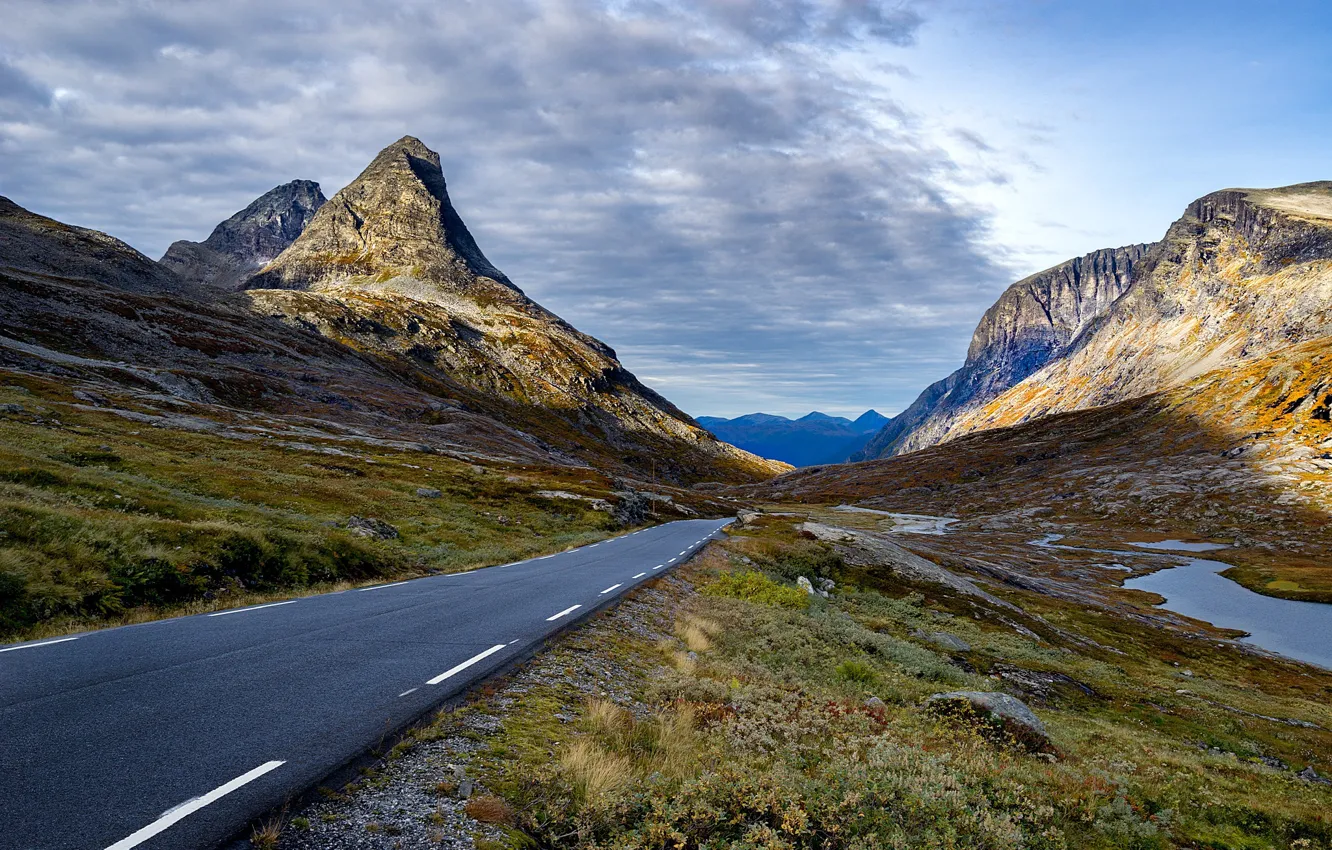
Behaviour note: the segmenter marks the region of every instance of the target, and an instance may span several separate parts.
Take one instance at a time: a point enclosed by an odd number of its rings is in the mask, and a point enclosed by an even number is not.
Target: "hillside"
[[[911,431],[877,437],[872,447],[879,455],[923,447],[988,428],[1015,424],[1053,413],[1106,405],[1177,386],[1213,370],[1269,354],[1291,344],[1326,336],[1332,329],[1332,182],[1319,182],[1267,190],[1230,189],[1195,200],[1162,239],[1138,258],[1123,294],[1079,329],[1063,350],[1038,369],[996,394],[981,395],[960,406],[948,402],[946,389],[937,399],[927,390]]]

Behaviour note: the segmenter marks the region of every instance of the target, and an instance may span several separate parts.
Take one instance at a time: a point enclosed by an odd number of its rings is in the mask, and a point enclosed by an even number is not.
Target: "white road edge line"
[[[208,617],[214,617],[246,612],[284,605],[294,604],[297,600],[291,600],[283,602],[271,603],[267,604],[207,614]]]
[[[420,689],[415,687],[403,692],[398,695],[400,698],[408,695]]]
[[[646,572],[640,572],[632,577],[633,579],[637,579],[642,577],[646,575]]]
[[[509,644],[498,644],[478,654],[443,673],[427,681],[426,684],[431,685],[435,685],[445,680],[501,650],[506,648]]]
[[[617,588],[621,587],[623,583],[617,583],[607,588],[599,593],[599,595],[603,595],[609,593]]]
[[[360,592],[364,592],[399,586],[409,583],[406,581],[400,582],[357,589]]]
[[[546,618],[546,622],[550,622],[556,620],[582,607],[581,604],[576,604],[550,617]]]
[[[169,828],[186,817],[273,770],[283,765],[286,761],[269,761],[201,796],[188,801],[168,811],[152,823],[110,846],[105,850],[130,850]]]
[[[58,639],[26,644],[4,648],[0,648],[0,653],[61,643],[77,640],[79,637],[68,637],[66,638]]]

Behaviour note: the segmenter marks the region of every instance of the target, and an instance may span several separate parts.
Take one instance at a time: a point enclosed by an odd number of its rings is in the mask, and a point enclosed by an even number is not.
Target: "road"
[[[685,520],[643,530],[567,552],[506,565],[21,644],[0,646],[0,848],[7,850],[113,850],[217,847],[235,836],[248,822],[310,788],[384,739],[495,670],[533,651],[550,635],[690,557],[730,520]]]

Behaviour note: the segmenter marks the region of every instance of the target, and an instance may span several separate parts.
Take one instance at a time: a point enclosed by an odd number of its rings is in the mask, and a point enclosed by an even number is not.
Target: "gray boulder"
[[[929,633],[919,630],[911,632],[913,637],[926,640],[938,647],[953,652],[971,652],[971,647],[967,642],[956,636],[946,632],[935,632]]]
[[[442,498],[442,493],[439,489],[423,487],[421,488],[417,488],[416,492],[417,496],[424,498],[437,499]]]
[[[384,521],[371,517],[363,517],[352,515],[347,522],[347,528],[349,532],[357,536],[373,539],[383,540],[396,539],[400,536],[398,530]]]
[[[799,576],[796,581],[797,587],[811,595],[815,595],[816,592],[810,580],[804,576]]]
[[[956,691],[932,695],[927,701],[926,707],[935,713],[947,716],[970,716],[988,724],[990,733],[1000,733],[999,737],[1008,736],[1027,749],[1037,752],[1049,752],[1053,750],[1045,725],[1025,703],[1009,694],[997,692]]]

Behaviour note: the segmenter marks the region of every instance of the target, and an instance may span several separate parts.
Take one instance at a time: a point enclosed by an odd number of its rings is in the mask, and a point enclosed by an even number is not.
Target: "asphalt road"
[[[7,850],[113,850],[218,847],[264,813],[316,784],[396,731],[507,663],[530,652],[548,636],[690,557],[730,520],[688,520],[658,526],[564,553],[502,566],[22,644],[0,646],[0,848]]]

